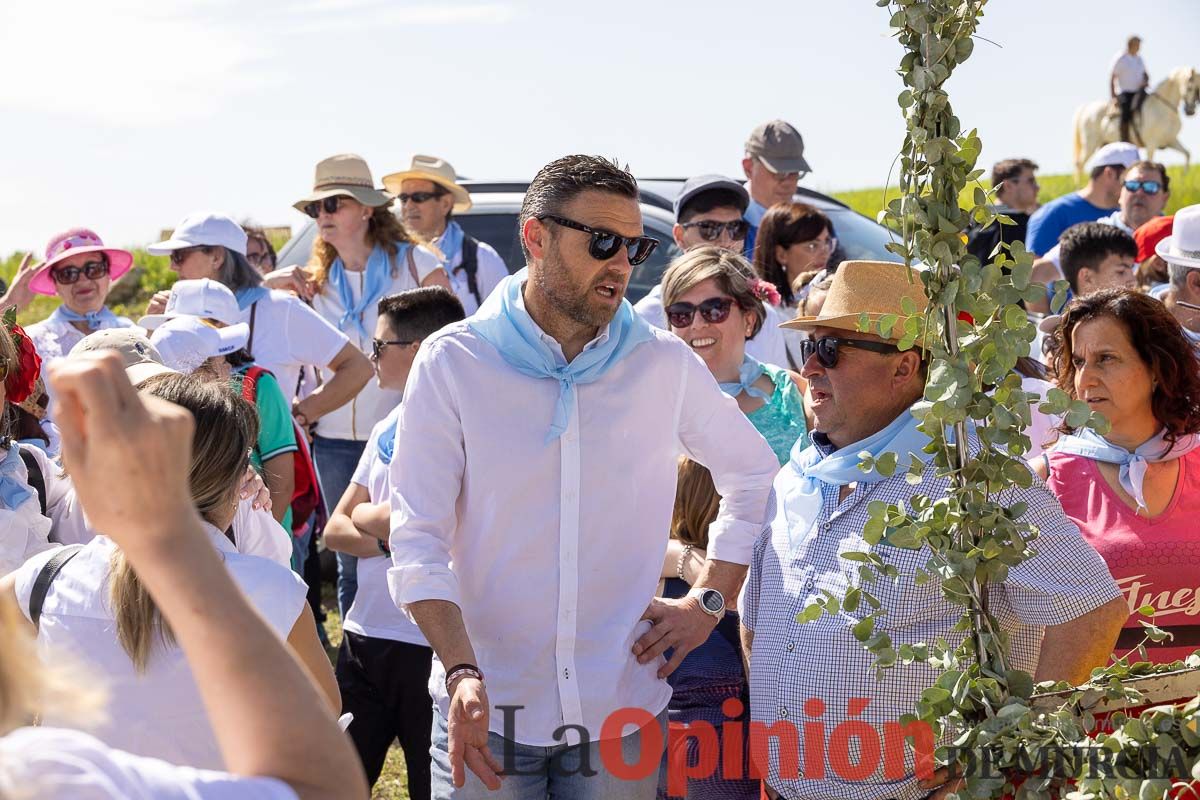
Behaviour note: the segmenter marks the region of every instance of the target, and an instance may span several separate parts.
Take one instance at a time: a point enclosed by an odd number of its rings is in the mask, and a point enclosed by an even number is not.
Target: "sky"
[[[895,70],[902,52],[887,28],[889,13],[870,0],[611,0],[587,3],[572,0],[62,0],[47,2],[2,1],[0,11],[0,253],[41,248],[54,232],[82,224],[113,244],[140,247],[193,211],[213,209],[266,224],[298,226],[305,218],[290,205],[310,190],[316,161],[339,152],[361,153],[378,178],[404,167],[414,152],[443,156],[462,174],[476,178],[527,178],[552,158],[578,151],[615,157],[641,176],[682,176],[714,171],[739,176],[743,142],[755,124],[785,118],[802,131],[813,172],[803,184],[824,191],[884,185],[903,137],[903,120],[894,101],[902,86]],[[1073,110],[1104,95],[1112,61],[1131,33],[1139,34],[1153,83],[1179,65],[1200,66],[1200,0],[990,0],[972,57],[949,83],[952,103],[965,128],[978,127],[984,142],[981,166],[1003,157],[1031,157],[1047,172],[1070,171]],[[1185,119],[1181,139],[1200,158],[1200,118]]]

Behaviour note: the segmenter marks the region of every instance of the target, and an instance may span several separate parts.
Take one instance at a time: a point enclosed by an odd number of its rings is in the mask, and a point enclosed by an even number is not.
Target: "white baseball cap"
[[[166,255],[176,250],[203,245],[224,247],[245,256],[247,246],[247,235],[238,223],[228,216],[217,212],[198,212],[190,215],[180,222],[169,239],[146,247],[147,251],[156,255]]]
[[[214,280],[205,278],[200,279],[176,281],[172,286],[165,310],[162,314],[147,315],[137,321],[140,326],[151,331],[170,319],[185,316],[197,317],[216,320],[226,325],[236,325],[242,316],[234,293],[228,287]]]
[[[155,375],[177,372],[165,365],[162,355],[140,329],[131,327],[100,330],[87,335],[71,349],[69,358],[77,357],[89,352],[106,351],[114,351],[123,359],[128,378],[135,386]]]
[[[1138,148],[1133,144],[1126,142],[1115,142],[1104,145],[1094,153],[1085,165],[1085,172],[1089,173],[1099,167],[1112,166],[1118,166],[1127,169],[1141,159]]]
[[[243,323],[217,328],[194,316],[178,316],[164,322],[155,329],[150,340],[161,355],[165,365],[185,374],[193,372],[211,357],[231,354],[245,347],[249,337],[249,326]]]

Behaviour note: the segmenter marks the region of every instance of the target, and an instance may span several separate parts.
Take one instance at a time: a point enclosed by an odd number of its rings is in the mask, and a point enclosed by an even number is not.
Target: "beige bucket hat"
[[[293,207],[303,212],[305,206],[311,202],[338,195],[349,196],[369,207],[387,206],[393,199],[383,192],[375,188],[371,173],[364,159],[355,154],[341,154],[324,159],[316,164],[313,193],[293,203]]]
[[[426,155],[413,155],[409,169],[387,175],[382,180],[385,189],[394,196],[401,192],[401,184],[406,179],[427,180],[439,185],[451,193],[454,198],[453,212],[458,213],[466,211],[473,205],[468,191],[457,182],[457,175],[451,164],[442,158]]]
[[[819,316],[801,316],[781,324],[782,328],[803,329],[826,327],[857,331],[859,318],[865,312],[873,324],[886,314],[893,314],[903,317],[902,299],[907,296],[913,300],[918,310],[924,311],[928,305],[920,272],[900,263],[871,261],[845,261],[837,269]],[[900,339],[898,325],[885,338]]]

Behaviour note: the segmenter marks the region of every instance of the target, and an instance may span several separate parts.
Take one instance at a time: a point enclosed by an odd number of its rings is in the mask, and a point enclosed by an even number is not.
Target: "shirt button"
[[[832,526],[830,522],[822,523],[820,527],[822,531],[826,532],[830,531]]]
[[[781,707],[779,712],[780,718],[786,718],[788,715],[788,711],[786,707]]]
[[[794,651],[794,643],[789,643],[787,646],[787,651],[791,652]]]

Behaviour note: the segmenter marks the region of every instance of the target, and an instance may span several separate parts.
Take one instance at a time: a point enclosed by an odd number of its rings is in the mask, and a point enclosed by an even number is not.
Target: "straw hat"
[[[901,302],[904,296],[911,297],[920,311],[927,307],[923,281],[918,271],[898,263],[871,261],[845,261],[837,269],[819,316],[801,316],[782,324],[782,328],[803,329],[827,327],[858,332],[858,319],[865,312],[873,324],[886,314],[905,316]],[[886,338],[899,339],[899,331],[894,328]]]
[[[333,196],[349,196],[366,206],[372,207],[387,206],[393,199],[383,192],[375,188],[371,173],[364,159],[355,154],[341,154],[322,160],[316,164],[313,193],[293,203],[293,207],[303,212],[308,203],[321,200]]]
[[[414,155],[409,169],[387,175],[383,179],[384,188],[393,195],[398,195],[401,191],[401,184],[406,179],[427,180],[439,185],[450,192],[454,199],[453,213],[461,213],[473,206],[468,191],[457,182],[457,175],[451,164],[445,160],[437,157],[425,155]]]

